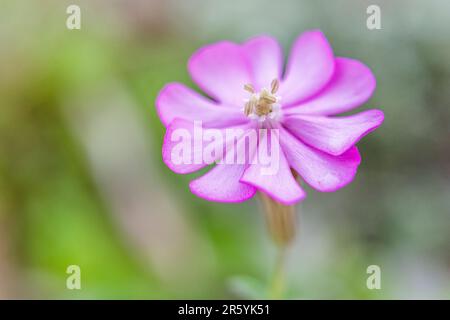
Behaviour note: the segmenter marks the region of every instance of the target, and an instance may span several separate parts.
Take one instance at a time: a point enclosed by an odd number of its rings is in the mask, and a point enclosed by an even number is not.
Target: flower
[[[163,160],[170,169],[181,174],[194,172],[208,165],[207,161],[180,163],[173,161],[172,154],[177,143],[173,141],[173,133],[180,129],[192,134],[195,129],[194,122],[201,120],[204,127],[222,130],[242,128],[244,132],[255,128],[275,130],[280,143],[278,170],[272,175],[261,175],[262,164],[251,162],[229,164],[219,163],[204,175],[190,182],[190,190],[199,197],[218,202],[241,202],[253,197],[256,191],[261,191],[282,204],[291,205],[303,199],[306,194],[295,179],[297,174],[309,185],[320,192],[331,192],[342,188],[353,180],[361,159],[356,144],[361,138],[381,125],[384,119],[383,111],[373,109],[352,115],[336,117],[337,114],[349,111],[365,103],[371,96],[376,86],[375,77],[369,68],[357,60],[334,56],[331,46],[321,31],[315,30],[305,32],[297,38],[293,46],[283,75],[283,54],[276,40],[268,36],[255,37],[242,44],[224,41],[203,47],[193,54],[188,63],[188,70],[193,80],[210,98],[206,98],[180,83],[169,83],[160,92],[155,103],[162,123],[167,127],[163,145]],[[268,135],[258,137],[258,146],[268,142]],[[196,151],[189,141],[188,153]]]

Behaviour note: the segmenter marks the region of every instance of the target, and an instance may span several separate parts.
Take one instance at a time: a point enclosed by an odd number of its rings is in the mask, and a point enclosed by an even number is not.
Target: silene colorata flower
[[[193,54],[188,63],[188,71],[193,80],[206,95],[202,95],[180,83],[169,83],[160,92],[157,98],[156,105],[159,116],[166,129],[162,153],[165,164],[176,173],[187,174],[216,163],[207,173],[190,182],[190,190],[198,196],[211,201],[226,202],[240,202],[252,198],[258,190],[278,203],[291,206],[305,198],[305,192],[298,183],[299,178],[320,192],[333,192],[353,181],[361,160],[356,144],[361,138],[381,125],[384,118],[383,111],[373,109],[350,115],[342,116],[336,115],[352,110],[365,103],[372,95],[376,86],[376,80],[370,69],[358,60],[335,56],[329,43],[321,31],[313,30],[301,34],[293,44],[284,73],[283,53],[277,41],[269,36],[259,36],[240,44],[223,41],[203,47]]]

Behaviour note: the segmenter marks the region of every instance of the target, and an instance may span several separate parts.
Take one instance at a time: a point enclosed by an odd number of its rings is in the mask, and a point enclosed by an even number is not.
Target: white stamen
[[[259,121],[257,122],[264,123],[267,119],[274,120],[278,120],[281,115],[281,107],[280,103],[281,97],[275,94],[278,90],[279,86],[279,81],[275,78],[270,85],[270,90],[266,88],[262,88],[259,92],[256,92],[251,84],[244,85],[245,90],[250,93],[250,96],[244,100],[245,105],[242,111],[247,115],[249,119]]]

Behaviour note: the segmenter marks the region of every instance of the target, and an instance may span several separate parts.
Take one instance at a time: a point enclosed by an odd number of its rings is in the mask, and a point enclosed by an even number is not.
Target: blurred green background
[[[386,119],[382,127],[359,143],[363,160],[354,183],[335,193],[319,193],[307,187],[308,197],[299,207],[299,237],[290,252],[288,266],[289,298],[373,299],[450,298],[450,2],[445,0],[427,1],[369,1],[345,0],[333,1],[263,0],[229,1],[216,0],[48,1],[2,0],[0,7],[0,298],[213,298],[264,298],[264,288],[271,273],[275,252],[268,237],[257,199],[238,205],[209,203],[190,194],[187,183],[198,174],[183,176],[172,173],[161,161],[161,147],[164,130],[155,112],[154,103],[157,93],[167,81],[179,81],[194,87],[186,71],[186,63],[192,52],[202,45],[224,39],[240,42],[254,35],[266,33],[278,38],[286,53],[295,37],[307,29],[319,28],[325,33],[337,54],[363,60],[374,72],[379,83],[375,95],[363,108],[376,107],[384,110]],[[380,265],[382,273],[382,290],[368,290],[366,286],[366,268],[373,264]],[[382,30],[366,29],[366,8],[370,3],[381,6]],[[81,290],[67,290],[66,285],[66,267],[73,264],[81,266]],[[71,3],[81,6],[81,30],[68,30],[66,9]]]

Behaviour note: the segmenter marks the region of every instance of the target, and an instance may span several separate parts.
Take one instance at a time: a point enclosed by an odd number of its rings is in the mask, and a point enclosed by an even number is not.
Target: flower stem
[[[295,214],[295,210],[294,206],[287,206],[279,203],[266,195],[261,193],[261,197],[267,222],[268,227],[271,237],[277,248],[277,255],[271,281],[269,287],[269,298],[274,299],[282,299],[285,289],[285,262],[288,248],[295,237],[296,231]]]
[[[275,300],[282,299],[284,295],[285,291],[285,266],[286,252],[286,248],[278,247],[277,257],[276,258],[275,265],[272,276],[268,293],[269,298]]]

